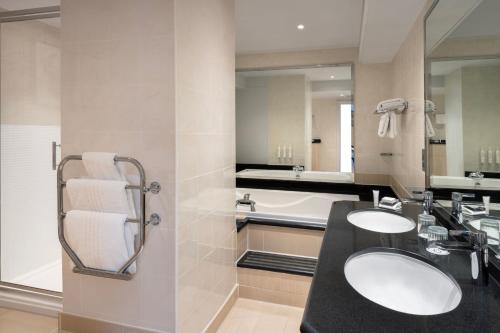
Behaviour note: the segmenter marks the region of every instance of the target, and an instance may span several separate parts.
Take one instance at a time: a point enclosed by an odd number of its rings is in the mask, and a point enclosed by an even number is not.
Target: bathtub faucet
[[[296,178],[300,178],[301,174],[304,170],[304,167],[299,165],[293,167],[293,170],[295,173]]]
[[[236,200],[236,207],[238,207],[238,205],[246,205],[250,206],[251,213],[256,211],[255,206],[255,201],[251,200],[250,197],[250,193],[245,193],[243,199],[240,199]]]

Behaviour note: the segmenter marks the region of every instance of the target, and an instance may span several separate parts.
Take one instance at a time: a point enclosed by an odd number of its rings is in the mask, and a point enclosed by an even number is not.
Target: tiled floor
[[[5,333],[58,333],[58,322],[56,318],[49,317],[23,312],[2,308],[0,308],[0,332]]]
[[[302,308],[288,306],[252,300],[243,298],[239,298],[236,302],[219,328],[218,333],[298,333],[303,312]]]

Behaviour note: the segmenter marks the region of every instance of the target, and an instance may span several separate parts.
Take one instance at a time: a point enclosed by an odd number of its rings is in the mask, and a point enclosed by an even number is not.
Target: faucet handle
[[[245,193],[243,199],[245,200],[249,200],[250,198],[250,193],[246,193],[246,195]]]

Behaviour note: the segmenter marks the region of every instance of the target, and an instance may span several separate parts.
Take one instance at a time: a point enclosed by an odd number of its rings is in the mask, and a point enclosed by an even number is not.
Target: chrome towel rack
[[[66,215],[64,210],[63,193],[63,189],[66,185],[63,175],[64,168],[68,162],[82,160],[82,155],[70,155],[63,158],[57,169],[57,199],[58,221],[58,234],[59,240],[63,248],[74,264],[73,272],[87,275],[124,280],[130,280],[134,276],[126,271],[138,258],[144,247],[145,242],[146,226],[150,224],[153,225],[158,225],[161,220],[160,216],[155,213],[151,214],[149,220],[146,220],[145,195],[149,192],[153,194],[158,194],[162,188],[158,182],[152,182],[147,188],[146,183],[146,178],[144,169],[140,162],[133,158],[115,156],[115,162],[123,162],[130,163],[136,167],[140,177],[139,185],[127,185],[125,189],[140,190],[140,206],[138,218],[134,219],[127,218],[126,222],[133,223],[139,223],[139,240],[134,253],[124,265],[117,272],[86,267],[66,241],[64,234],[64,219]]]

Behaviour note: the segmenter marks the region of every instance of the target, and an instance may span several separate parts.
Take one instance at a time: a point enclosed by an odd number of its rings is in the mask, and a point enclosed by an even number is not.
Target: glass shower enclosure
[[[29,9],[10,8],[0,13],[0,99],[1,103],[0,116],[1,121],[0,138],[0,285],[13,285],[20,288],[31,288],[62,292],[62,280],[61,249],[58,241],[57,228],[56,170],[60,153],[61,111],[60,81],[61,71],[59,6]]]

